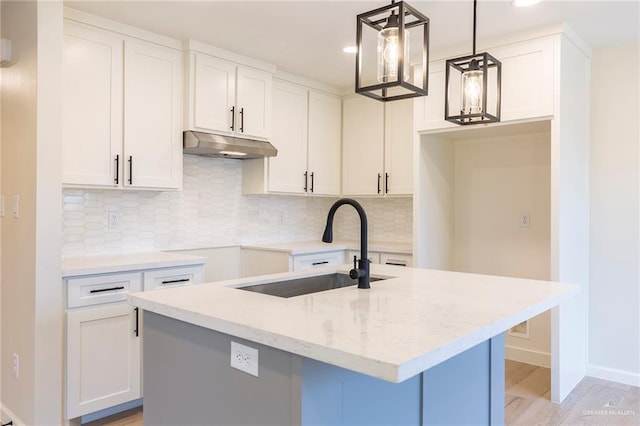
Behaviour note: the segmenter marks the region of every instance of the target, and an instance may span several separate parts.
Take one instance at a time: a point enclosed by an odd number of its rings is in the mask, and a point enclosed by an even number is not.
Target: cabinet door
[[[73,418],[140,398],[140,338],[136,336],[137,318],[137,310],[125,303],[113,304],[67,311],[67,418]]]
[[[194,130],[206,131],[232,134],[232,109],[235,103],[236,66],[232,63],[202,54],[192,53],[192,72],[191,105]]]
[[[383,148],[384,126],[384,103],[361,96],[344,98],[343,106],[343,195],[375,195],[382,194],[383,176]]]
[[[414,127],[416,131],[438,129],[458,126],[444,120],[445,88],[445,61],[430,62],[429,71],[429,92],[428,96],[414,98]]]
[[[554,57],[554,42],[552,37],[541,38],[490,50],[492,54],[502,62],[502,89],[501,120],[505,121],[553,115]]]
[[[64,21],[64,30],[62,100],[62,164],[63,174],[62,179],[64,184],[113,186],[117,185],[116,155],[121,163],[122,135],[122,94],[123,90],[122,69],[122,38],[109,32],[70,21]]]
[[[385,103],[385,174],[384,194],[395,195],[412,195],[413,179],[413,138],[414,134],[413,127],[413,99]]]
[[[326,195],[339,195],[341,180],[341,100],[333,96],[311,91],[309,95],[308,171],[313,176],[310,191],[315,194]]]
[[[268,159],[269,175],[268,187],[271,192],[304,193],[306,187],[304,174],[306,170],[307,158],[307,89],[298,86],[278,81],[273,86],[273,133],[272,142],[278,150],[277,156]]]
[[[178,51],[142,42],[126,40],[125,45],[124,145],[125,186],[141,188],[180,188],[182,179],[182,128],[181,123],[182,101],[182,54]]]
[[[271,132],[272,76],[270,73],[251,68],[241,67],[237,67],[237,74],[236,103],[236,134],[241,137],[269,139]]]

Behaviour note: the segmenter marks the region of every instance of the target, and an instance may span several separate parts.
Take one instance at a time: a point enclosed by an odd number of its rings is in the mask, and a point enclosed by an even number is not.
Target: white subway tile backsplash
[[[320,240],[326,221],[326,215],[335,198],[273,195],[242,195],[242,162],[237,160],[214,159],[185,155],[183,190],[170,192],[79,189],[64,189],[62,198],[63,206],[63,255],[68,256],[247,244],[312,240]],[[412,242],[412,198],[387,198],[383,199],[358,199],[366,210],[369,222],[369,240]],[[360,230],[358,215],[352,208],[344,207],[337,212],[334,236],[338,239],[358,239]],[[107,212],[120,212],[120,228],[109,231],[107,224]]]

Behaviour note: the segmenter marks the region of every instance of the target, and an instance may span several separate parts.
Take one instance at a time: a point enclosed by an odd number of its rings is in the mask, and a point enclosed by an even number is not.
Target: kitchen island
[[[382,424],[502,424],[504,420],[504,332],[513,326],[547,310],[579,291],[574,285],[531,280],[371,264],[371,276],[385,279],[373,282],[367,291],[352,286],[288,298],[250,292],[235,288],[339,272],[348,273],[349,265],[343,267],[279,274],[129,295],[129,303],[144,309],[144,396],[145,422],[153,425],[176,424],[238,425],[243,424],[365,425]],[[232,341],[258,350],[258,357],[246,361],[258,370],[258,377],[230,367]]]

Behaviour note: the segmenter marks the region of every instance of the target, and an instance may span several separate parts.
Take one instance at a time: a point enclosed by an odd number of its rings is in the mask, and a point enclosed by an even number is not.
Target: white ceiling
[[[344,46],[355,44],[356,14],[386,5],[391,1],[291,1],[115,1],[66,1],[65,5],[181,40],[194,39],[234,52],[275,64],[280,70],[331,85],[342,90],[352,89],[355,70],[355,56],[341,52]],[[503,35],[565,22],[593,48],[603,47],[640,41],[640,0],[612,1],[563,1],[547,0],[530,8],[514,8],[509,0],[480,0],[478,4],[477,45],[481,48],[483,38],[490,39]],[[432,52],[445,50],[449,47],[464,44],[471,46],[473,0],[424,1],[408,0],[410,4],[430,18],[430,40]]]

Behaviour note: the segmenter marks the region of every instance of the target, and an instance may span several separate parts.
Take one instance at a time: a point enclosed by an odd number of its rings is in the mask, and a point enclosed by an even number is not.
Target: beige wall
[[[456,142],[455,148],[454,209],[454,269],[460,271],[546,280],[550,279],[550,136],[548,132],[497,137]],[[550,313],[546,312],[530,320],[528,338],[507,336],[507,357],[520,361],[546,366],[550,366]],[[530,213],[530,227],[521,227],[519,223],[520,214],[525,211]]]
[[[594,50],[592,60],[591,110],[592,115],[590,166],[590,272],[589,317],[589,345],[588,374],[640,385],[640,223],[639,192],[640,88],[639,43],[625,46]]]
[[[2,71],[2,159],[1,170],[2,194],[6,196],[8,213],[2,220],[2,395],[2,405],[25,424],[53,425],[62,423],[62,292],[60,286],[60,160],[60,88],[62,29],[62,4],[58,2],[2,2],[2,37],[12,40],[14,61]],[[16,379],[12,373],[11,357],[14,352],[20,356],[20,376]],[[20,196],[20,218],[12,218],[13,195]]]

